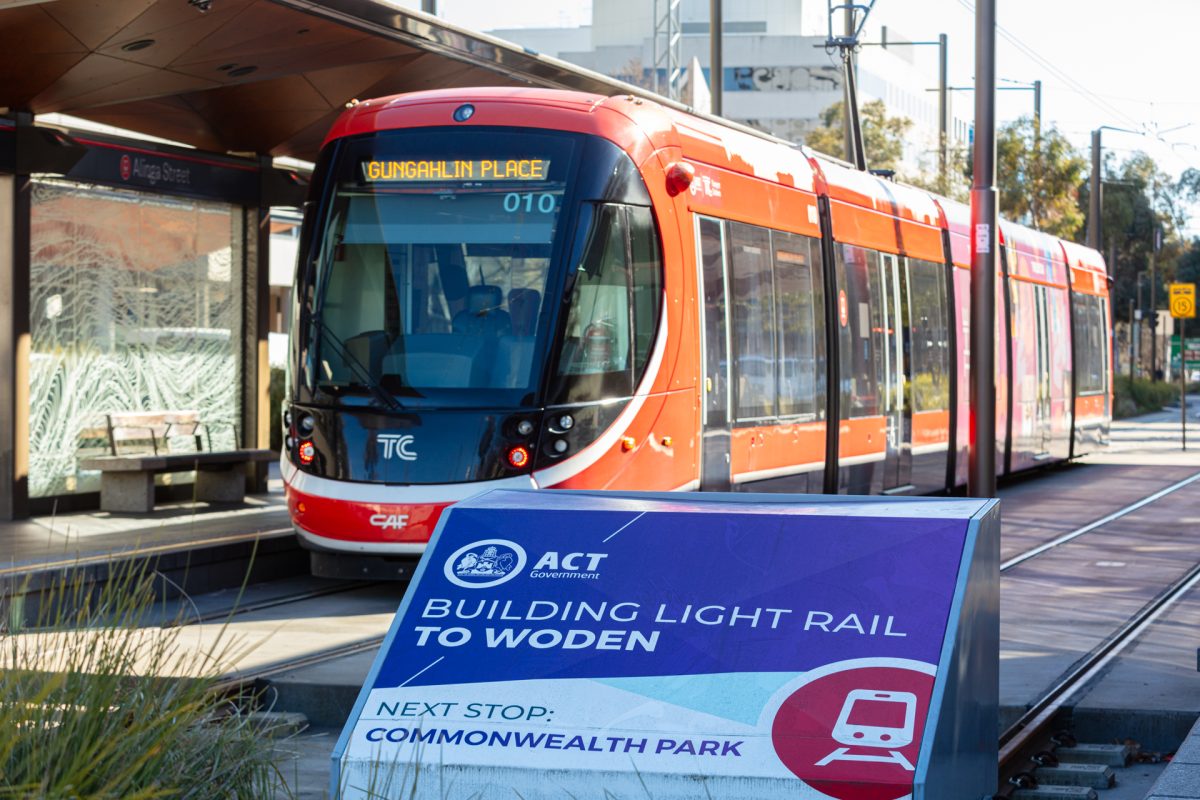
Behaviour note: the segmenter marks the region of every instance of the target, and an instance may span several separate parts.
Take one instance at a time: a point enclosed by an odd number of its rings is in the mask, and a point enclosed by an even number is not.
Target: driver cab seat
[[[455,315],[452,321],[452,329],[454,333],[476,336],[496,337],[512,334],[512,322],[510,314],[501,308],[503,301],[503,293],[500,286],[484,284],[468,288],[466,299],[466,308]]]

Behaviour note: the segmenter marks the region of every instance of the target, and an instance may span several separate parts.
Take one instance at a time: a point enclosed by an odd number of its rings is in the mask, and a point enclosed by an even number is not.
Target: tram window
[[[880,356],[882,333],[880,267],[879,252],[844,244],[836,248],[837,283],[840,296],[830,304],[839,313],[839,351],[841,382],[841,418],[870,417],[880,413],[879,378],[883,368]]]
[[[629,206],[627,210],[629,223],[634,321],[634,363],[635,379],[641,377],[649,357],[661,311],[662,293],[662,265],[652,213],[649,207]]]
[[[949,409],[949,351],[945,275],[945,267],[931,262],[909,259],[910,334],[912,367],[912,398],[914,412]]]
[[[728,223],[730,236],[730,259],[729,284],[731,292],[732,338],[735,366],[735,398],[736,418],[740,420],[767,418],[775,415],[776,380],[775,332],[776,320],[769,233],[766,229],[740,223]]]
[[[1080,395],[1103,392],[1106,388],[1105,381],[1105,351],[1106,329],[1104,318],[1103,299],[1095,296],[1075,294],[1072,299],[1076,325],[1075,336],[1077,379],[1077,390]]]
[[[589,375],[628,372],[630,348],[629,277],[629,256],[625,231],[623,210],[620,206],[606,205],[599,207],[582,260],[574,274],[572,297],[568,314],[559,373],[563,375]]]
[[[772,234],[777,312],[779,382],[778,412],[781,417],[800,416],[824,417],[826,376],[824,328],[824,297],[817,240],[803,236],[776,231]]]

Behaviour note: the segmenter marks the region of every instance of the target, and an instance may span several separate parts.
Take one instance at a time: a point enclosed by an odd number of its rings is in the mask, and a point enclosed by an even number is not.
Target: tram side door
[[[1036,327],[1037,343],[1036,347],[1037,387],[1034,426],[1034,435],[1035,457],[1049,454],[1051,435],[1051,367],[1049,339],[1050,335],[1049,314],[1047,290],[1045,286],[1034,286],[1036,317]]]
[[[701,433],[701,466],[700,487],[702,491],[728,491],[731,487],[731,430],[730,419],[729,350],[727,330],[726,228],[719,220],[697,216],[697,241],[700,287],[703,305],[701,338],[703,373],[701,377],[703,398]]]
[[[908,401],[911,367],[909,363],[908,324],[909,301],[906,260],[891,254],[880,254],[880,296],[881,310],[879,340],[882,344],[880,358],[883,375],[881,390],[883,402],[882,407],[886,422],[886,447],[882,488],[884,492],[901,491],[911,487],[912,462],[911,443],[912,430],[911,405]]]

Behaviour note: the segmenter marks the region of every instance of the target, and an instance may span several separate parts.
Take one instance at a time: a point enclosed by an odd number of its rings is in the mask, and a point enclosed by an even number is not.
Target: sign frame
[[[439,557],[422,559],[331,755],[331,797],[341,797],[342,758],[387,656],[395,642],[425,573],[443,569],[437,545],[457,509],[510,508],[532,495],[553,495],[555,500],[569,505],[573,499],[629,511],[638,502],[670,504],[683,512],[690,508],[745,504],[804,507],[814,515],[829,518],[831,533],[838,530],[837,520],[848,517],[913,518],[931,515],[965,523],[965,529],[933,686],[913,778],[913,799],[944,797],[950,788],[961,794],[984,795],[994,791],[995,765],[998,754],[999,550],[1000,501],[957,498],[869,497],[735,493],[700,493],[553,491],[495,489],[457,503],[442,514],[426,552]]]

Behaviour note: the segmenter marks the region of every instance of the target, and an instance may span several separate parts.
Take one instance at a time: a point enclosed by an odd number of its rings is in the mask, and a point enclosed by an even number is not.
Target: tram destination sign
[[[903,797],[981,796],[995,789],[998,629],[998,502],[985,500],[511,491],[495,490],[452,506],[442,519],[333,753],[332,796],[496,797],[815,798],[890,800]]]
[[[451,181],[545,181],[549,175],[551,160],[544,158],[525,158],[521,159],[489,159],[475,160],[431,159],[403,160],[364,160],[361,165],[363,180],[367,182],[408,183]]]

